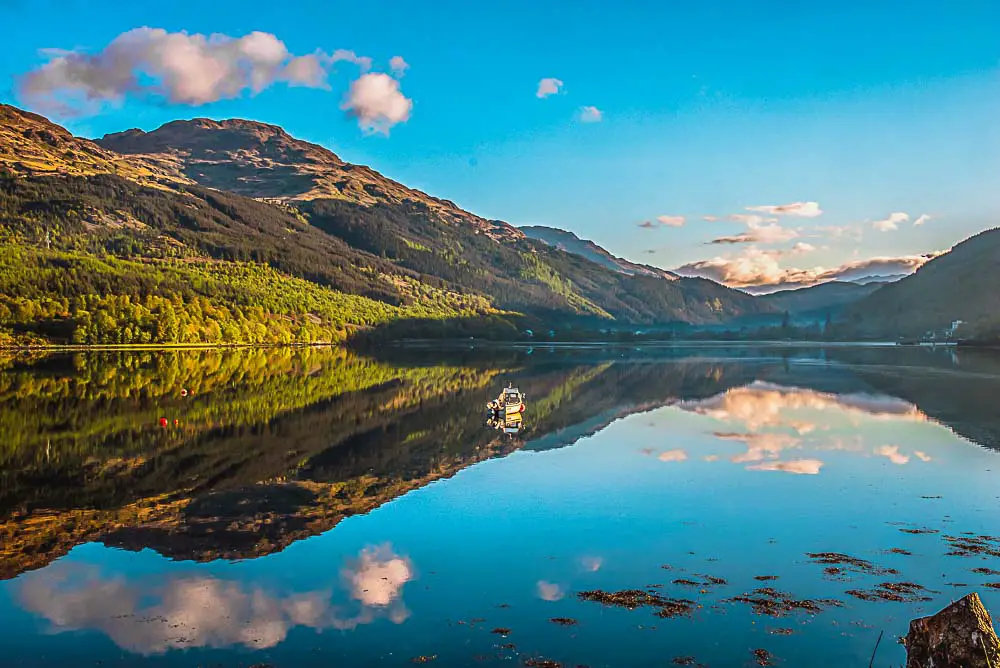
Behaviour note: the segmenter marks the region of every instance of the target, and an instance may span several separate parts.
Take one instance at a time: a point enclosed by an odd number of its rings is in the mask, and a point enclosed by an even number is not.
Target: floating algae
[[[796,599],[788,594],[768,587],[756,589],[749,593],[727,599],[728,602],[738,602],[750,605],[756,614],[765,615],[773,617],[781,617],[794,612],[803,612],[814,614],[821,612],[827,607],[842,607],[842,602],[833,599],[803,600]]]
[[[607,606],[620,607],[632,610],[642,607],[658,608],[655,614],[662,618],[669,618],[688,615],[696,608],[696,604],[692,601],[684,599],[674,599],[662,596],[657,593],[634,589],[615,592],[609,592],[598,590],[580,592],[578,596],[581,600],[597,602]]]
[[[902,582],[896,583],[884,582],[871,589],[865,590],[849,590],[845,593],[865,601],[883,601],[908,602],[929,601],[933,599],[923,594],[929,591],[921,585],[910,582]]]

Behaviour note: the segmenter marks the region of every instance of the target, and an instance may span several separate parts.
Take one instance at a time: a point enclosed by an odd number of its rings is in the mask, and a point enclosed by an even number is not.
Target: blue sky
[[[779,2],[507,2],[501,3],[296,1],[279,7],[257,0],[227,2],[122,3],[98,0],[6,0],[0,10],[13,26],[0,67],[0,99],[48,113],[78,134],[91,137],[132,127],[151,129],[177,117],[241,117],[276,123],[299,137],[326,145],[351,162],[366,163],[393,178],[456,202],[471,211],[518,225],[541,224],[569,229],[631,259],[670,268],[684,266],[738,286],[839,276],[835,268],[877,257],[913,256],[944,249],[1000,219],[1000,38],[1000,4],[994,0],[807,3]],[[240,38],[256,30],[272,34],[295,56],[346,49],[371,59],[371,73],[390,72],[390,57],[401,56],[410,67],[391,85],[410,106],[397,111],[387,135],[365,130],[340,107],[363,69],[347,61],[334,64],[327,88],[289,87],[280,81],[251,94],[194,105],[133,93],[73,115],[53,114],[42,97],[25,95],[18,82],[54,57],[48,48],[97,54],[122,33],[142,26]],[[803,217],[746,211],[746,207],[816,201],[823,215]],[[539,82],[546,77],[562,81],[557,94],[537,97]],[[584,123],[583,108],[599,109],[600,121]],[[658,223],[657,216],[682,217],[681,228]]]

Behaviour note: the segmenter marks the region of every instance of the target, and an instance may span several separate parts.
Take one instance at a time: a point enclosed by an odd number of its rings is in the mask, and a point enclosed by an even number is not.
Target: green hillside
[[[929,261],[912,275],[897,282],[885,286],[845,310],[837,330],[846,335],[874,338],[881,337],[923,337],[933,333],[942,337],[955,321],[963,321],[954,334],[959,338],[1000,341],[1000,229],[991,229],[978,234],[958,244],[950,251]]]
[[[713,323],[773,309],[752,297],[706,280],[623,274],[529,238],[505,223],[479,218],[448,202],[408,189],[368,169],[348,164],[320,147],[295,140],[276,128],[248,121],[171,123],[171,132],[153,137],[160,154],[120,155],[71,134],[40,117],[4,106],[0,142],[16,143],[0,152],[0,241],[4,246],[0,343],[48,340],[61,343],[244,343],[343,340],[354,327],[371,327],[412,318],[442,322],[445,335],[451,325],[492,316],[505,337],[517,334],[514,326],[499,319],[519,314],[548,325],[614,323]],[[184,161],[215,154],[210,181],[219,186],[230,160],[242,195],[191,182],[200,173]],[[286,179],[266,180],[268,192],[255,193],[253,170],[267,170],[261,161],[281,158]],[[156,133],[132,134],[106,144],[140,145]],[[42,143],[30,170],[15,154]],[[86,169],[72,167],[77,155],[87,157]],[[475,331],[496,329],[488,323]]]

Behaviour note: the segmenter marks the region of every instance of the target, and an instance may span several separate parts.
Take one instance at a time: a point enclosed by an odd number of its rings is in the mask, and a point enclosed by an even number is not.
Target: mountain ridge
[[[672,272],[647,265],[638,264],[612,254],[592,240],[582,239],[573,232],[554,227],[535,225],[529,225],[518,228],[527,236],[557,248],[586,258],[609,269],[630,275],[639,274],[649,276],[656,276],[670,280],[679,279],[677,275]]]

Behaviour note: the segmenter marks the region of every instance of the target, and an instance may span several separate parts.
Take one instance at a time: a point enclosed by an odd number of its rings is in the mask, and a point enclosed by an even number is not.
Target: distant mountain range
[[[637,264],[613,255],[608,251],[592,241],[581,239],[574,233],[556,228],[541,226],[523,226],[519,229],[527,236],[559,249],[585,258],[597,264],[614,271],[629,275],[637,275],[654,276],[674,280],[680,277],[675,273],[647,265]]]
[[[294,138],[279,127],[253,121],[196,119],[171,122],[149,133],[134,128],[92,141],[77,137],[39,115],[0,104],[0,293],[0,346],[30,342],[125,343],[278,343],[294,341],[340,341],[372,328],[400,336],[481,336],[509,338],[530,327],[602,329],[686,325],[720,327],[779,321],[784,312],[838,318],[844,336],[914,336],[964,320],[986,331],[995,308],[996,244],[988,234],[974,237],[910,277],[875,276],[756,296],[704,279],[680,277],[669,271],[628,261],[570,232],[542,226],[517,227],[467,212],[453,202],[406,187],[365,166],[351,164],[323,147]]]

